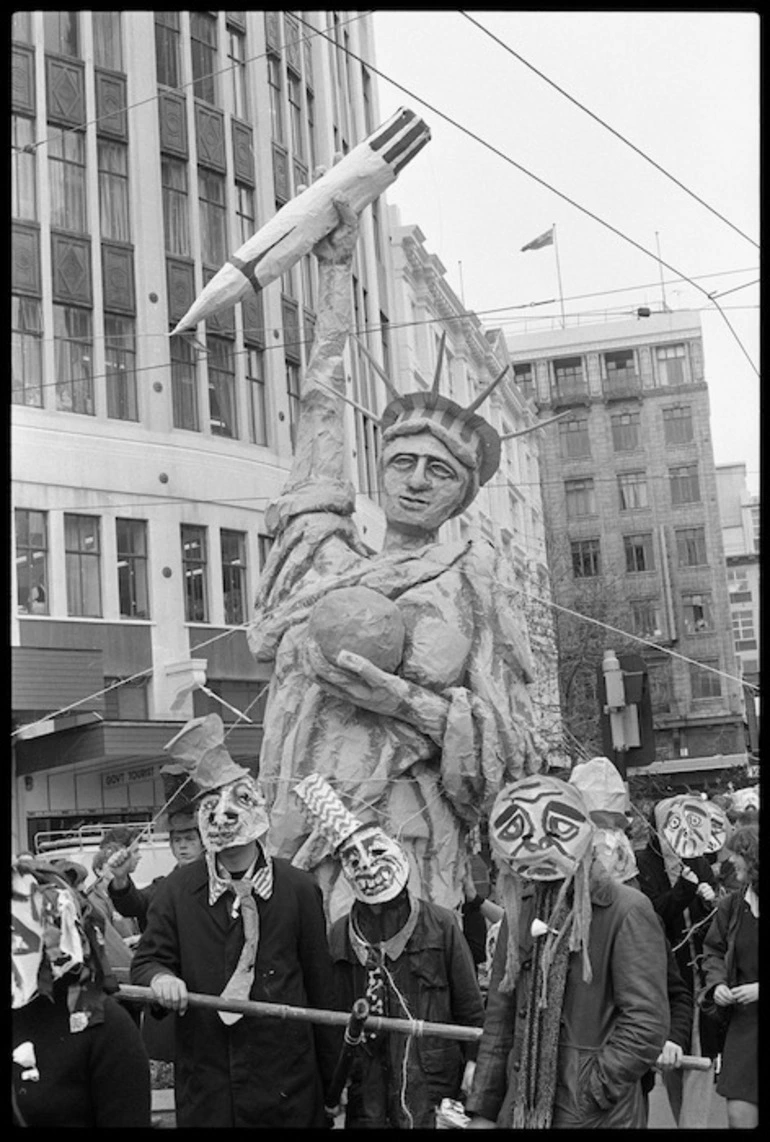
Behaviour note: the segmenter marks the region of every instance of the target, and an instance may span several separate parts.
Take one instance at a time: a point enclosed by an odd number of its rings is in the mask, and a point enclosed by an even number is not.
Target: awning
[[[734,768],[740,766],[749,767],[749,757],[745,754],[734,754],[699,757],[685,757],[654,762],[647,766],[641,767],[628,767],[627,775],[663,774],[679,774],[684,773],[695,774],[702,772]]]

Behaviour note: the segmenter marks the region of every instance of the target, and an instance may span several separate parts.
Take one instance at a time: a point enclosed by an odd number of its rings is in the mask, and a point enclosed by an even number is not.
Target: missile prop
[[[233,305],[252,288],[257,293],[285,273],[319,241],[333,230],[339,220],[333,199],[345,196],[354,212],[359,213],[391,186],[403,168],[430,139],[430,129],[414,112],[402,107],[387,121],[353,149],[313,184],[286,204],[230,257],[203,289],[171,335],[193,328],[199,322]]]

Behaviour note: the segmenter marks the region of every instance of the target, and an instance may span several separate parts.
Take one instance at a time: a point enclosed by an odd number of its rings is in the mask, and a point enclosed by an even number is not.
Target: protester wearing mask
[[[458,914],[414,896],[407,887],[411,865],[406,850],[374,823],[365,823],[353,816],[323,776],[312,774],[294,788],[314,827],[326,838],[330,851],[335,854],[355,897],[350,913],[333,922],[329,938],[337,985],[337,1001],[350,1011],[356,998],[366,997],[372,1015],[481,1027],[484,1011],[472,957],[461,931]],[[352,1063],[344,1128],[433,1129],[436,1110],[444,1098],[457,1100],[470,1078],[476,1044],[428,1036],[414,1038],[383,1032],[367,1034]]]
[[[334,989],[321,894],[310,875],[265,852],[262,842],[269,825],[264,800],[248,770],[234,762],[225,747],[222,720],[215,713],[189,722],[166,747],[180,770],[189,772],[201,792],[196,815],[206,858],[174,869],[158,888],[132,962],[131,983],[149,987],[160,1005],[178,1013],[175,1061],[175,1101],[178,1127],[325,1128],[324,1091],[332,1076],[342,1038],[336,1028],[270,1017],[253,1017],[188,1005],[188,992],[326,1009]]]

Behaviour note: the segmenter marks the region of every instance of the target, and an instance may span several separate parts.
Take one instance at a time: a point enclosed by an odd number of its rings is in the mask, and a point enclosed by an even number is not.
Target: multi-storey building
[[[717,490],[727,571],[730,610],[736,651],[740,672],[746,685],[746,708],[751,750],[755,755],[758,751],[758,716],[759,710],[760,658],[759,496],[752,494],[747,485],[745,463],[717,465]]]
[[[314,259],[306,258],[279,281],[184,336],[168,336],[204,284],[234,250],[338,152],[345,153],[381,122],[371,72],[344,50],[371,59],[371,19],[356,12],[16,11],[13,15],[12,481],[14,514],[12,595],[13,709],[16,728],[16,841],[26,847],[34,831],[87,821],[149,816],[163,803],[162,748],[187,717],[217,709],[229,724],[228,745],[237,757],[255,759],[264,680],[247,649],[245,631],[259,570],[269,547],[262,509],[280,489],[290,464],[300,376],[313,333],[316,280]],[[387,330],[388,236],[378,202],[364,214],[355,267],[355,303],[360,325]],[[353,350],[348,360],[351,396],[365,406],[374,375],[363,351]],[[372,486],[371,456],[360,448],[350,474],[362,492],[363,527],[378,510],[365,499]],[[372,441],[366,418],[349,405],[350,433]],[[368,334],[370,351],[382,361],[384,334]]]
[[[555,640],[547,565],[540,482],[539,439],[547,429],[530,431],[538,418],[533,404],[508,377],[494,389],[479,411],[500,432],[503,442],[500,468],[491,481],[482,488],[465,514],[444,524],[443,535],[448,540],[463,540],[472,536],[484,537],[506,555],[520,593],[515,603],[523,613],[532,645],[535,674],[532,696],[539,727],[553,748],[553,762],[565,750],[559,702]],[[427,249],[424,235],[418,224],[402,225],[397,207],[390,206],[391,231],[394,254],[395,290],[391,335],[398,369],[396,380],[400,391],[430,387],[441,359],[440,392],[467,407],[498,375],[510,361],[502,331],[485,329],[475,314],[469,312],[449,285],[441,259]]]
[[[649,671],[658,755],[653,767],[693,781],[713,770],[745,763],[742,691],[737,677],[711,439],[700,324],[697,314],[668,312],[624,321],[508,337],[515,378],[544,414],[568,413],[552,433],[543,433],[540,460],[553,598],[572,623],[570,646],[559,643],[563,680],[583,674],[582,702],[590,694],[603,647],[641,654]],[[589,700],[589,723],[598,718],[598,704]],[[592,641],[580,634],[594,630]]]

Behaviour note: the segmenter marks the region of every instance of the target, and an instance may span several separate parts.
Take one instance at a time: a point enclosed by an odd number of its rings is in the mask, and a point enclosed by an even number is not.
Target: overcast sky
[[[403,104],[419,113],[431,127],[432,139],[386,195],[400,209],[402,223],[419,223],[429,251],[441,258],[451,287],[486,323],[512,331],[534,330],[533,315],[549,314],[559,327],[559,288],[553,247],[520,254],[520,247],[555,224],[565,312],[602,321],[606,312],[634,313],[641,303],[660,310],[663,292],[670,309],[700,309],[716,463],[746,462],[750,488],[759,491],[759,289],[759,164],[759,16],[749,12],[615,12],[471,11],[383,10],[373,16],[381,120]],[[682,189],[530,68],[537,69],[681,183]],[[720,301],[736,337],[705,293],[729,291]],[[519,165],[514,166],[441,116],[447,116]],[[517,59],[470,21],[479,22],[527,62]],[[644,248],[646,254],[601,223],[605,222]],[[660,270],[655,254],[672,268]]]

